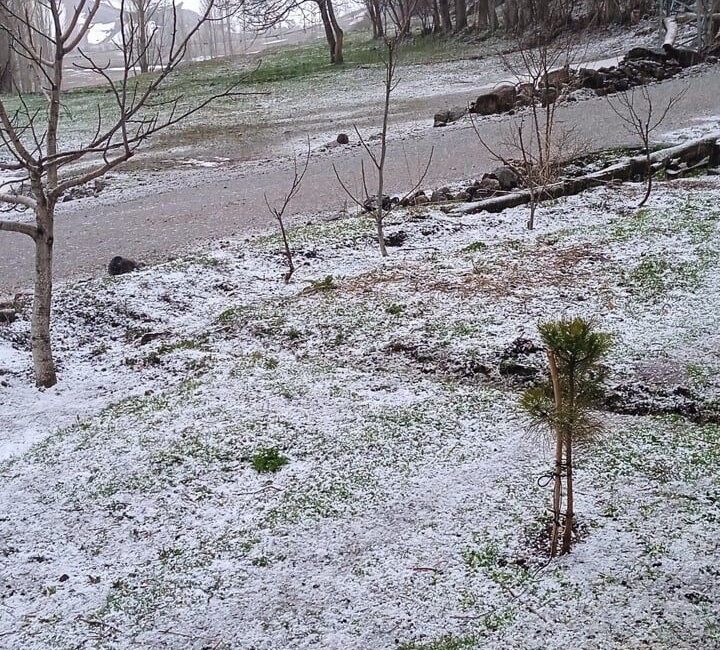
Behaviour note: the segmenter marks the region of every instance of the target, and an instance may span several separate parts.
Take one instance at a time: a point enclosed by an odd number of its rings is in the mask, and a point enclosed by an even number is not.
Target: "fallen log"
[[[672,48],[674,45],[677,37],[678,27],[677,20],[672,17],[667,17],[663,19],[663,26],[665,30],[665,37],[663,45],[663,48]]]
[[[648,169],[648,161],[651,169],[655,166],[663,167],[671,161],[683,162],[689,165],[705,159],[713,161],[719,146],[720,134],[653,152],[648,159],[645,154],[626,158],[602,170],[578,177],[560,180],[534,192],[540,202],[578,194],[584,191],[615,181],[627,181],[640,175],[644,176]],[[533,199],[533,193],[528,188],[519,191],[478,201],[463,204],[447,210],[448,214],[458,216],[483,212],[497,213],[506,209],[530,203]]]

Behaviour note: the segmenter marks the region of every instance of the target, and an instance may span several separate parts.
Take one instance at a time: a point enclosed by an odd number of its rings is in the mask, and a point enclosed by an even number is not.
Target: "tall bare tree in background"
[[[248,0],[244,3],[247,14],[251,17],[249,23],[252,27],[260,32],[276,27],[284,23],[291,14],[298,12],[302,13],[310,7],[318,12],[323,26],[330,55],[330,62],[337,65],[344,63],[344,41],[345,33],[338,21],[333,0]],[[231,3],[237,3],[239,0],[224,0]]]
[[[130,20],[127,26],[131,34],[135,34],[134,42],[138,64],[141,73],[147,73],[150,69],[150,56],[149,41],[150,37],[151,23],[160,4],[160,0],[129,0],[130,4]]]
[[[32,238],[35,248],[35,281],[31,328],[31,344],[36,383],[47,388],[57,382],[51,344],[51,315],[55,218],[56,205],[69,190],[99,178],[134,156],[145,141],[162,130],[176,124],[216,99],[233,93],[231,88],[204,99],[190,108],[181,108],[180,98],[158,100],[157,96],[165,81],[183,59],[191,39],[210,18],[211,4],[182,38],[176,29],[160,63],[160,73],[141,82],[132,75],[143,54],[152,46],[153,34],[148,34],[146,47],[137,48],[138,26],[129,27],[129,0],[120,0],[120,15],[126,23],[120,31],[123,74],[118,81],[109,75],[108,66],[96,63],[80,48],[101,5],[101,0],[76,0],[67,15],[59,0],[35,0],[31,3],[0,0],[0,10],[7,19],[0,26],[14,56],[33,69],[40,81],[42,94],[31,98],[15,84],[15,97],[0,96],[0,138],[2,142],[0,169],[15,172],[20,178],[0,185],[0,202],[7,210],[33,211],[34,222],[29,223],[16,217],[0,219],[0,230],[19,233]],[[62,107],[66,88],[64,77],[66,59],[72,54],[78,54],[84,62],[81,67],[105,83],[114,103],[108,112],[99,111],[94,136],[81,146],[66,144],[63,139]],[[178,9],[173,5],[176,26]]]
[[[36,47],[47,47],[47,35],[51,27],[49,23],[49,16],[40,3],[30,2],[26,0],[3,0],[0,4],[0,92],[12,92],[13,88],[18,88],[24,92],[36,92],[41,89],[40,76],[35,68],[18,50],[10,35],[12,31],[17,29],[19,17],[34,25],[34,43]]]

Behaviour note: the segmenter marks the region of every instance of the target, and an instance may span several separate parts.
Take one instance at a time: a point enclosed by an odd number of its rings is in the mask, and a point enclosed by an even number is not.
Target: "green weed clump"
[[[274,448],[264,448],[257,451],[252,458],[252,467],[259,473],[274,473],[289,462],[288,458],[282,455],[278,449]]]

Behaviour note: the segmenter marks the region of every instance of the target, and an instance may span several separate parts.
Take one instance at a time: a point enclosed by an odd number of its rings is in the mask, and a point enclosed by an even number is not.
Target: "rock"
[[[518,337],[507,347],[502,351],[501,358],[504,360],[524,355],[528,355],[541,353],[544,350],[532,340],[522,337]]]
[[[570,83],[571,73],[571,68],[567,65],[561,68],[553,70],[547,73],[541,83],[541,88],[549,86],[558,88]]]
[[[518,187],[519,183],[519,178],[516,172],[509,167],[505,166],[502,166],[495,169],[485,176],[496,179],[499,183],[499,189],[506,191],[512,190]]]
[[[523,378],[527,379],[538,375],[539,369],[533,366],[524,364],[513,360],[502,360],[499,366],[499,371],[501,376]]]
[[[411,195],[404,200],[404,206],[423,205],[428,203],[429,199],[423,190],[420,190]]]
[[[542,106],[545,107],[551,104],[556,102],[560,94],[558,88],[553,86],[550,86],[542,89],[540,97]]]
[[[437,203],[449,201],[453,198],[448,188],[441,188],[433,191],[430,197],[430,202]]]
[[[501,352],[498,370],[500,376],[523,383],[530,381],[539,375],[543,366],[542,349],[532,341],[523,337],[519,337]]]
[[[88,184],[71,188],[63,197],[62,202],[68,202],[80,199],[98,196],[106,187],[106,182],[100,179],[96,179],[92,185]]]
[[[604,87],[606,80],[606,76],[596,70],[588,69],[580,69],[578,72],[578,82],[581,87],[596,90]]]
[[[139,269],[139,264],[133,260],[119,256],[113,257],[108,266],[108,271],[109,275],[114,276],[125,274]]]
[[[350,141],[349,136],[345,133],[339,133],[336,139],[336,142],[341,145],[345,145],[349,144]]]
[[[402,245],[406,240],[408,236],[406,232],[402,230],[389,234],[384,237],[385,244],[390,247],[398,247]]]
[[[480,190],[489,193],[495,192],[501,190],[501,186],[500,182],[497,178],[487,175],[480,181]]]
[[[399,199],[395,197],[391,197],[387,195],[383,195],[382,206],[383,210],[389,210],[399,203]],[[373,196],[365,200],[363,204],[363,209],[367,212],[374,212],[377,207],[377,197]]]
[[[658,385],[654,382],[628,381],[610,387],[606,392],[604,398],[604,408],[612,412],[634,415],[679,415],[699,424],[714,423],[720,423],[720,407],[700,393],[696,393],[686,386],[669,387],[665,385]]]
[[[666,49],[669,55],[678,62],[681,67],[686,68],[702,63],[703,57],[698,51],[687,48],[678,48],[672,47]]]
[[[625,80],[619,80],[614,83],[615,91],[619,92],[623,92],[628,90],[630,87],[629,83]]]
[[[517,91],[514,85],[502,85],[497,87],[494,91],[479,96],[470,108],[470,112],[482,115],[489,115],[506,112],[512,110],[515,106],[517,99]]]
[[[515,88],[516,90],[517,99],[516,103],[529,103],[535,95],[536,93],[533,83],[528,82],[518,84]]]
[[[665,63],[668,57],[666,51],[660,48],[635,47],[628,51],[623,61],[644,60],[655,61],[659,63]]]
[[[0,308],[0,324],[9,324],[14,322],[17,318],[17,313],[14,308],[8,307]]]
[[[471,197],[470,196],[467,191],[463,190],[462,190],[455,195],[455,199],[456,201],[465,202],[469,201]]]
[[[467,114],[468,110],[466,107],[457,107],[436,113],[434,117],[434,127],[442,127],[459,120]]]

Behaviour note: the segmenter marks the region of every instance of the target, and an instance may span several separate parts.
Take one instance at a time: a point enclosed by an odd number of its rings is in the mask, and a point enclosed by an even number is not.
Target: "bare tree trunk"
[[[53,217],[54,207],[49,206],[44,208],[38,206],[37,221],[40,226],[40,230],[35,240],[35,281],[33,307],[31,326],[31,339],[32,353],[36,383],[40,387],[50,387],[58,383],[52,354],[50,333],[52,289],[53,238]]]
[[[452,23],[449,5],[449,0],[438,0],[438,4],[440,16],[442,21],[442,30],[445,32],[452,32]]]
[[[229,56],[234,56],[233,35],[231,27],[231,22],[229,17],[225,18],[225,23],[227,38],[227,47]]]
[[[438,33],[442,30],[442,26],[438,4],[438,0],[433,0],[432,12],[433,14],[433,25],[432,29],[433,33]]]
[[[371,22],[373,31],[373,39],[378,39],[384,37],[384,30],[382,16],[382,12],[380,7],[379,0],[366,0],[366,5]]]
[[[333,63],[337,65],[343,64],[344,60],[343,50],[344,38],[344,32],[340,26],[336,18],[332,2],[332,0],[326,0],[328,14],[335,38],[335,46]]]
[[[464,29],[468,27],[467,16],[467,11],[466,0],[455,0],[455,10],[456,28],[456,32]]]
[[[9,32],[4,29],[0,28],[0,93],[10,93],[13,89],[13,76],[12,72],[13,64],[13,51],[11,45],[11,37]],[[0,26],[6,28],[10,27],[9,22],[11,18],[6,12],[4,7],[0,5]]]
[[[565,437],[566,449],[565,457],[566,469],[566,510],[564,526],[563,542],[561,552],[563,554],[569,553],[571,549],[573,528],[574,524],[574,504],[573,481],[572,448],[572,435],[569,431]]]
[[[653,172],[651,162],[651,153],[649,143],[649,139],[646,145],[646,163],[647,167],[646,172],[646,191],[642,200],[638,206],[638,209],[642,208],[646,204],[649,199],[652,192],[653,180]]]
[[[335,63],[335,55],[337,47],[334,31],[329,15],[326,2],[323,0],[319,0],[318,4],[325,32],[326,38],[330,52],[330,59],[331,63]]]
[[[149,72],[148,42],[147,23],[146,0],[136,0],[138,28],[138,48],[139,64],[141,73],[145,73]]]
[[[551,537],[550,553],[553,558],[557,553],[557,548],[559,533],[561,500],[562,494],[562,476],[563,444],[564,440],[562,428],[556,425],[555,430],[556,439],[555,454],[555,463],[553,475],[553,494],[552,509],[553,519]],[[558,371],[554,353],[548,349],[548,357],[554,396],[556,412],[560,412],[562,408],[562,397]]]

